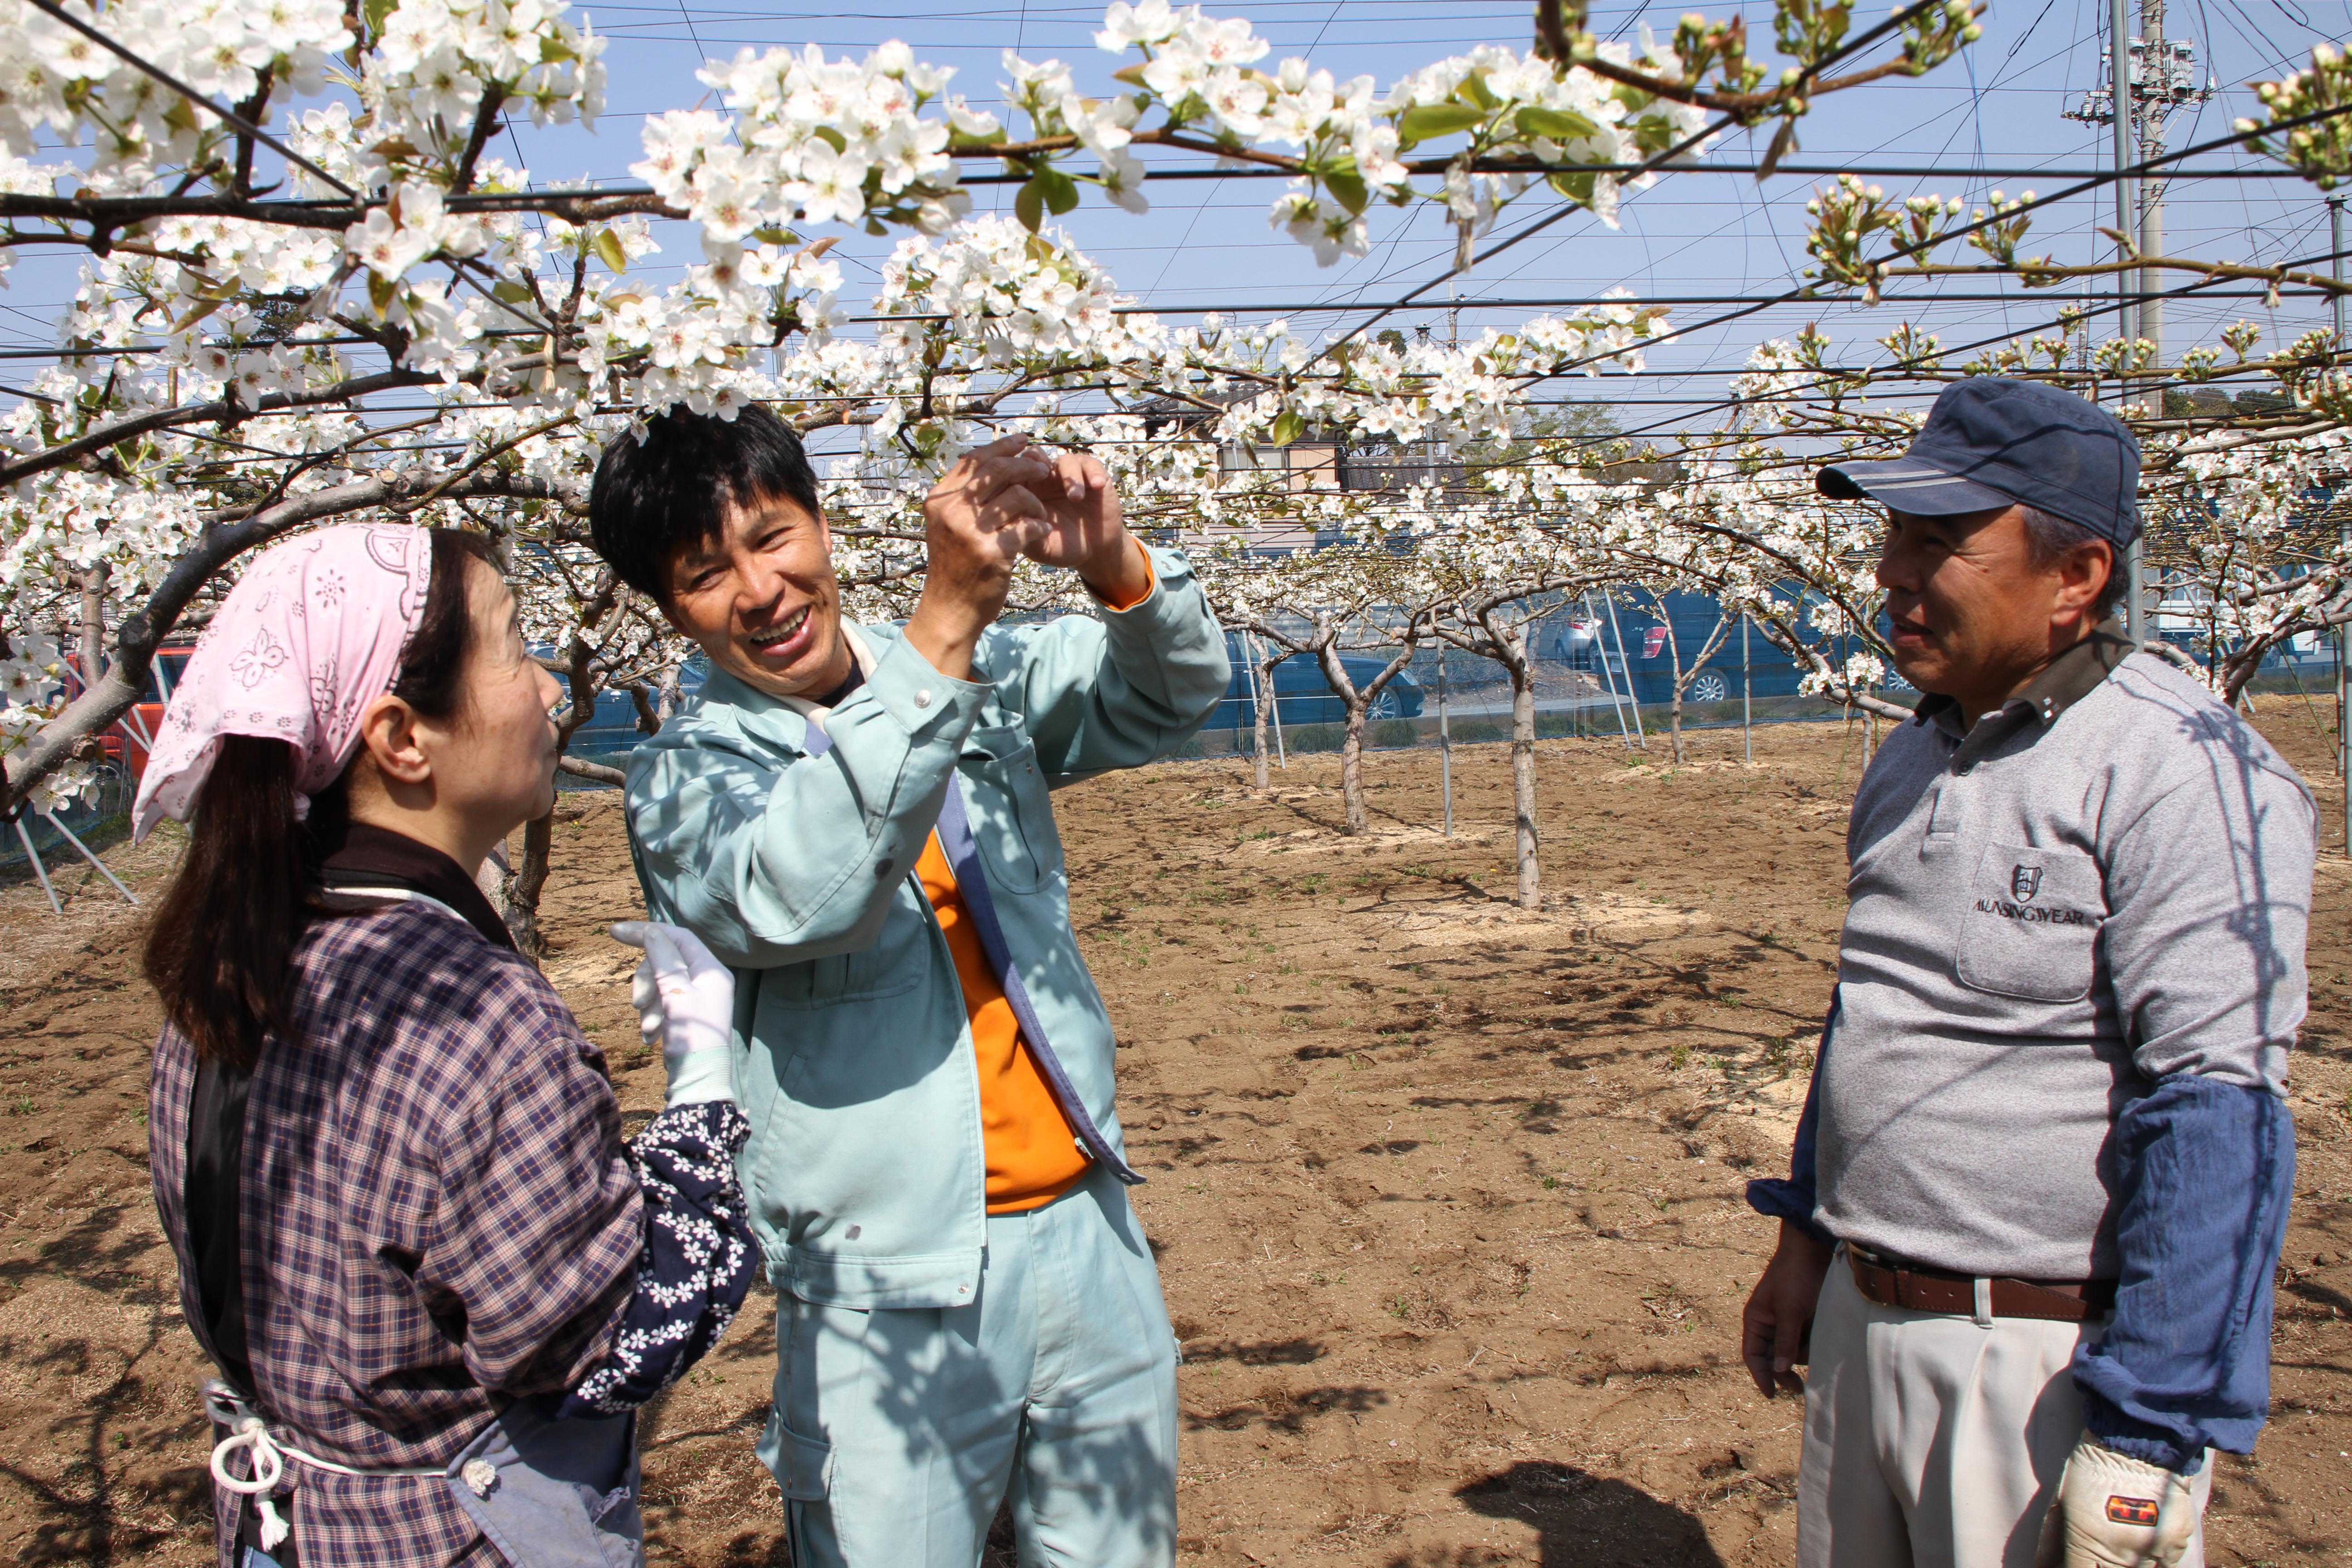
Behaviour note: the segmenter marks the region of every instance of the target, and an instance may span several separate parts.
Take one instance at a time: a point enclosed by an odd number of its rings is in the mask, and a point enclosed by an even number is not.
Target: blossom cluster
[[[0,0],[0,152],[29,159],[44,137],[71,146],[92,132],[89,161],[76,174],[94,192],[140,193],[164,166],[192,167],[227,128],[87,35],[21,0]],[[215,100],[236,103],[321,91],[331,58],[352,45],[344,7],[334,0],[266,0],[241,5],[224,0],[124,0],[100,8],[71,0],[68,14],[115,38],[134,40],[142,58]]]

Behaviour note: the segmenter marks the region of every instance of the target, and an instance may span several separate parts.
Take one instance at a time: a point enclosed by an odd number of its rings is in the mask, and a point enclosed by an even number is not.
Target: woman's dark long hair
[[[144,952],[144,972],[161,996],[170,1021],[191,1039],[199,1057],[250,1071],[266,1034],[299,1038],[290,1004],[291,955],[316,905],[319,881],[312,839],[340,821],[347,808],[348,772],[314,800],[308,823],[295,816],[295,751],[283,742],[262,737],[223,736],[215,763],[194,802],[186,850],[172,886],[156,910]],[[455,530],[435,530],[431,541],[431,573],[425,609],[391,691],[424,717],[445,721],[457,713],[465,699],[464,672],[475,637],[467,585],[468,560],[495,563],[482,537]]]

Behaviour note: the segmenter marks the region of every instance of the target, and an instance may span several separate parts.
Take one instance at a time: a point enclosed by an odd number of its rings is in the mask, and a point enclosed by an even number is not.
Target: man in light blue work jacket
[[[964,457],[926,500],[928,569],[916,612],[899,627],[846,624],[814,478],[793,432],[756,406],[731,422],[678,412],[606,449],[591,500],[596,550],[709,655],[701,695],[635,753],[627,771],[631,845],[652,917],[688,926],[738,972],[739,1082],[752,1131],[740,1174],[779,1301],[777,1397],[760,1450],[782,1486],[799,1568],[971,1568],[1000,1500],[1011,1495],[1024,1564],[1165,1565],[1174,1557],[1175,1351],[1152,1259],[1123,1192],[1131,1180],[1114,1105],[1114,1032],[1070,928],[1065,862],[1047,790],[1071,778],[1165,756],[1197,731],[1228,685],[1224,639],[1183,556],[1138,542],[1099,463],[1007,439]],[[1019,1157],[1070,1172],[1018,1213],[996,1204],[1008,1095],[984,1047],[998,1030],[1051,1125]],[[1021,557],[1076,572],[1104,611],[1011,628],[994,625]]]

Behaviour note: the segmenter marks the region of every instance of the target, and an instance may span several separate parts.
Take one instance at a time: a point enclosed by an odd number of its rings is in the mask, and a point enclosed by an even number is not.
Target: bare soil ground
[[[1600,742],[1547,742],[1538,748],[1547,909],[1510,909],[1506,749],[1457,752],[1457,834],[1442,836],[1433,752],[1387,753],[1369,763],[1375,832],[1342,839],[1334,758],[1298,759],[1260,796],[1232,760],[1171,764],[1076,786],[1059,797],[1081,936],[1125,1038],[1123,1109],[1172,1314],[1183,1342],[1182,1558],[1199,1565],[1784,1564],[1791,1558],[1798,1405],[1758,1399],[1737,1361],[1737,1312],[1772,1236],[1739,1198],[1746,1178],[1781,1168],[1832,975],[1842,907],[1843,822],[1860,746],[1834,726],[1759,731],[1755,766],[1739,764],[1737,732],[1702,737],[1696,764],[1673,770]],[[134,973],[138,922],[95,878],[68,873],[63,920],[21,879],[0,892],[0,1557],[146,1565],[205,1560],[200,1358],[184,1329],[148,1193],[142,1104],[156,1009]],[[2255,1459],[2223,1462],[2208,1536],[2216,1563],[2310,1563],[2352,1556],[2352,873],[2331,826],[2312,936],[2313,1015],[2294,1071],[2301,1151],[2294,1222],[2278,1283],[2274,1416]],[[705,1566],[783,1563],[774,1489],[750,1452],[769,1397],[772,1301],[761,1295],[714,1356],[651,1414],[646,1442],[654,1560]],[[627,1107],[650,1111],[661,1069],[635,1040],[625,994],[630,958],[600,931],[635,900],[613,796],[566,795],[547,906],[552,975],[612,1053]],[[2265,718],[2340,826],[2344,796],[2304,715],[2266,704]],[[164,842],[109,854],[135,889],[153,889],[173,851]]]

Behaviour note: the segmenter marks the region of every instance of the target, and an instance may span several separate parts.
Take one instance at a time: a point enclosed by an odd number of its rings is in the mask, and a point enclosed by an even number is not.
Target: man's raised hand
[[[1074,569],[1097,595],[1115,605],[1130,604],[1149,592],[1152,579],[1143,552],[1124,527],[1121,504],[1105,465],[1089,454],[1064,452],[1052,457],[1053,479],[1033,488],[1045,505],[1051,526],[1042,540],[1026,552],[1043,564]]]
[[[1034,553],[1054,527],[1038,492],[1061,489],[1052,460],[1030,447],[1025,437],[1013,435],[966,454],[933,486],[924,503],[928,556],[924,589],[906,630],[907,638],[940,673],[960,679],[967,678],[978,637],[1002,612],[1018,559]]]

